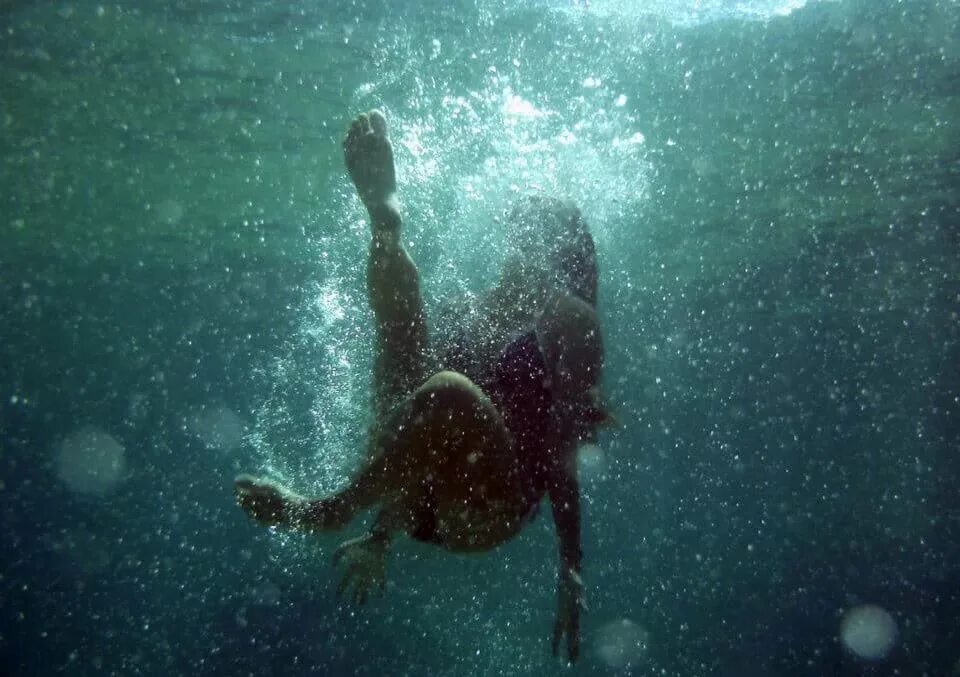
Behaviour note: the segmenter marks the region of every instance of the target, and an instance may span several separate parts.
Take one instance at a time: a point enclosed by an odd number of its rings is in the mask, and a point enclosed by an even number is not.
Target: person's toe
[[[359,133],[364,134],[368,133],[372,131],[370,121],[368,114],[364,113],[359,115],[355,123],[357,125]]]
[[[384,115],[379,109],[374,109],[368,112],[368,117],[371,129],[374,134],[381,136],[387,136],[387,123]]]

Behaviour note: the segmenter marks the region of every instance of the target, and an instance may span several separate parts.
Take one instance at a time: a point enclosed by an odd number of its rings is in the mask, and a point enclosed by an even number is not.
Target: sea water
[[[0,653],[9,674],[332,674],[540,675],[567,671],[550,653],[558,557],[549,508],[512,542],[485,556],[458,557],[399,537],[390,555],[386,593],[360,609],[338,598],[330,556],[340,540],[363,533],[359,522],[342,535],[300,537],[257,527],[233,504],[232,479],[239,471],[267,474],[311,495],[339,489],[363,462],[369,417],[373,338],[364,282],[369,226],[343,168],[341,140],[352,117],[375,106],[386,113],[395,150],[407,248],[419,266],[429,316],[493,283],[503,258],[509,208],[518,197],[541,192],[577,202],[595,237],[600,267],[599,309],[606,347],[604,398],[617,420],[581,451],[585,601],[578,674],[695,675],[948,674],[960,659],[958,579],[958,221],[960,5],[950,0],[705,0],[240,2],[78,2],[5,2],[0,10],[0,509],[4,538],[0,576]]]

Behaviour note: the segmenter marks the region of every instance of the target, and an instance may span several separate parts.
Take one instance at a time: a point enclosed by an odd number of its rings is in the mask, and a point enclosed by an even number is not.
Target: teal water
[[[960,224],[960,5],[951,0],[560,2],[212,2],[26,3],[0,2],[0,521],[0,658],[9,674],[321,674],[950,675],[960,670],[960,428],[958,228]],[[372,340],[363,284],[368,228],[344,171],[339,140],[354,115],[373,106],[387,112],[395,144],[408,243],[435,316],[446,299],[490,285],[502,256],[503,217],[516,197],[540,190],[577,201],[594,232],[601,269],[599,307],[608,350],[604,388],[619,420],[582,459],[586,599],[582,658],[570,669],[549,655],[557,556],[548,509],[517,539],[487,556],[459,557],[401,539],[391,553],[387,594],[361,609],[336,599],[335,536],[294,537],[257,528],[233,504],[231,482],[237,471],[267,472],[311,493],[340,487],[360,463],[368,414]],[[844,618],[865,603],[884,608],[898,625],[890,651],[874,661],[858,656],[842,638]]]

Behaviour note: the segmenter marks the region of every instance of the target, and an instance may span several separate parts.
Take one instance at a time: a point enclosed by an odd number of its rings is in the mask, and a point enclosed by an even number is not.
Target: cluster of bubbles
[[[342,486],[351,472],[362,460],[366,428],[368,424],[369,378],[371,347],[366,308],[341,272],[346,262],[332,261],[326,271],[328,277],[315,283],[307,290],[300,312],[300,323],[287,351],[277,357],[269,367],[273,381],[271,392],[259,409],[249,440],[262,456],[262,472],[304,493],[326,494]]]
[[[507,229],[503,217],[518,197],[537,192],[575,201],[584,213],[600,246],[612,216],[644,199],[651,179],[644,131],[651,122],[633,117],[629,97],[602,73],[585,71],[573,79],[531,89],[528,84],[541,81],[534,65],[504,58],[504,54],[478,55],[458,73],[447,64],[457,47],[434,37],[428,52],[420,53],[414,46],[423,39],[421,29],[399,25],[378,43],[384,67],[371,70],[378,79],[357,83],[350,109],[355,113],[377,107],[385,111],[394,148],[408,246],[419,264],[429,312],[435,299],[480,292],[492,282],[501,261]],[[318,264],[317,288],[304,295],[301,326],[288,352],[270,366],[276,387],[259,410],[252,440],[263,456],[265,470],[304,489],[304,481],[321,491],[336,486],[361,457],[370,379],[371,332],[362,283],[365,248],[352,241],[368,238],[362,209],[342,171],[330,176],[331,198],[318,205],[320,222],[337,225],[329,239],[314,242]],[[294,444],[278,444],[292,436],[299,438]],[[302,403],[291,407],[291,395]],[[396,66],[399,53],[404,65]]]
[[[485,77],[482,91],[460,92],[452,85],[436,93],[430,110],[399,110],[392,123],[403,199],[413,212],[435,222],[425,235],[438,243],[449,264],[439,269],[437,275],[459,276],[476,285],[471,269],[494,270],[508,233],[503,217],[517,198],[531,194],[543,194],[570,200],[581,208],[601,246],[610,218],[638,204],[649,191],[650,168],[641,122],[630,115],[626,94],[606,86],[600,78],[588,74],[559,101],[535,98],[514,90],[515,73],[500,73],[495,68]]]
[[[748,0],[733,2],[729,0],[649,0],[639,3],[634,0],[544,0],[544,4],[554,11],[577,15],[589,15],[621,20],[626,19],[642,20],[661,19],[677,25],[692,25],[725,19],[768,20],[772,17],[788,15],[806,5],[809,0]],[[497,5],[503,0],[493,0]]]

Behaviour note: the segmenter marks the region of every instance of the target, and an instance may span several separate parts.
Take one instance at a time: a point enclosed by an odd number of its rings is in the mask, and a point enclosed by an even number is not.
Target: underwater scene
[[[214,0],[1,1],[0,21],[0,673],[12,675],[659,675],[663,676],[960,675],[960,4],[955,0]],[[367,131],[391,142],[402,228],[390,240],[416,264],[429,340],[441,342],[486,320],[469,309],[514,268],[519,280],[549,257],[546,234],[519,239],[510,223],[523,201],[555,199],[578,208],[596,251],[595,311],[604,348],[590,435],[572,436],[564,471],[575,487],[570,501],[537,492],[518,532],[479,552],[461,552],[397,531],[384,558],[365,565],[347,545],[377,533],[381,519],[368,500],[348,524],[313,530],[252,516],[237,476],[266,478],[300,497],[340,496],[370,466],[380,345],[368,287],[368,257],[384,234],[343,141],[355,118],[371,110]],[[540,309],[523,325],[552,379],[566,374],[543,345]],[[380,579],[363,605],[347,590],[379,563]],[[579,532],[561,524],[578,503]],[[563,568],[573,549],[582,566]]]

